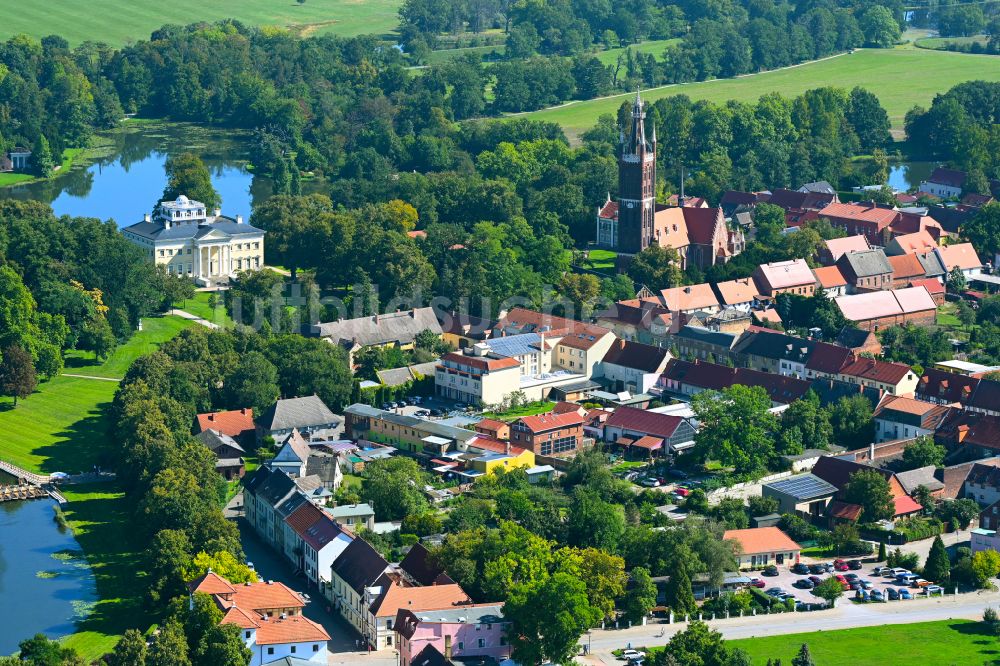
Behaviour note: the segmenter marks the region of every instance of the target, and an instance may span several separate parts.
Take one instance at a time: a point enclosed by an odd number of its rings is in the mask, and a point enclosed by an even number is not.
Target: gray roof
[[[438,436],[464,443],[478,434],[473,431],[448,425],[435,421],[395,413],[373,407],[360,403],[356,403],[346,408],[345,413],[357,416],[380,419],[394,424],[416,429],[429,434]]]
[[[381,385],[392,387],[400,386],[410,381],[417,379],[417,375],[425,377],[430,377],[434,375],[437,363],[437,360],[425,363],[417,364],[399,368],[380,370],[376,372]]]
[[[911,470],[897,473],[896,475],[907,494],[911,494],[917,487],[922,485],[933,491],[939,490],[944,488],[944,483],[935,477],[936,470],[935,466],[931,465]]]
[[[849,252],[843,255],[842,260],[847,262],[857,277],[868,277],[880,275],[893,272],[892,266],[888,260],[883,250],[879,249],[871,249],[873,250]]]
[[[355,343],[363,347],[392,343],[407,344],[412,343],[418,334],[425,330],[429,330],[438,335],[442,335],[442,329],[432,307],[425,307],[406,311],[316,324],[312,326],[313,334],[323,337],[336,344]]]
[[[837,492],[837,488],[826,481],[810,473],[806,473],[775,481],[764,485],[767,487],[800,500],[805,501],[833,495]]]
[[[445,622],[453,623],[458,622],[473,624],[503,623],[503,604],[490,604],[486,605],[469,606],[438,610],[432,610],[414,613],[421,621],[430,623]]]
[[[673,336],[677,338],[695,340],[729,349],[731,349],[737,340],[738,336],[734,334],[721,332],[702,327],[686,325]]]
[[[815,182],[807,183],[801,186],[798,191],[806,193],[810,192],[828,194],[836,194],[836,191],[830,183],[826,181],[817,181]]]
[[[212,429],[208,429],[194,436],[204,443],[209,450],[214,451],[223,446],[228,446],[238,451],[245,452],[242,446],[236,440],[229,436]]]
[[[264,429],[270,431],[290,430],[294,428],[302,429],[337,424],[339,420],[320,398],[314,395],[303,397],[279,400],[264,413],[259,422]]]
[[[245,223],[239,223],[230,217],[219,216],[213,221],[205,224],[183,223],[174,223],[167,229],[163,222],[158,220],[141,222],[128,226],[122,230],[153,240],[177,240],[201,238],[213,231],[218,231],[230,236],[251,235],[264,235],[265,231]]]
[[[930,252],[916,255],[918,260],[924,269],[926,276],[930,278],[945,275],[947,271],[940,258],[936,252]]]
[[[342,505],[334,507],[324,507],[323,509],[327,514],[333,518],[344,518],[349,516],[353,517],[358,516],[375,515],[373,508],[367,503],[358,504]]]
[[[486,340],[485,344],[489,346],[491,352],[499,356],[511,358],[521,356],[537,353],[540,349],[541,345],[541,336],[537,333],[524,333],[498,337]]]

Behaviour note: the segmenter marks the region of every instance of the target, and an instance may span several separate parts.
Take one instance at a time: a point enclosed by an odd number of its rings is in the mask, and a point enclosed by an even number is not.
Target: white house
[[[190,277],[202,285],[225,282],[239,271],[257,269],[263,265],[265,232],[244,222],[242,216],[225,217],[218,208],[210,215],[203,203],[190,200],[182,194],[174,201],[161,202],[157,214],[145,214],[143,221],[124,228],[122,234],[145,251],[149,260],[164,267],[168,274]]]
[[[296,559],[294,563],[305,575],[308,580],[322,590],[329,586],[331,565],[355,538],[340,527],[336,522],[319,508],[308,502],[304,502],[284,520],[294,534]]]
[[[653,387],[664,370],[671,357],[667,349],[619,339],[615,339],[600,363],[599,373],[611,384],[610,391],[626,391],[636,394],[646,393]]]
[[[272,459],[268,464],[271,468],[284,470],[292,478],[305,476],[310,452],[310,447],[308,443],[301,435],[297,429],[293,429]]]
[[[919,185],[918,191],[928,193],[946,199],[959,198],[962,193],[966,178],[965,172],[941,167],[937,167],[929,177]]]

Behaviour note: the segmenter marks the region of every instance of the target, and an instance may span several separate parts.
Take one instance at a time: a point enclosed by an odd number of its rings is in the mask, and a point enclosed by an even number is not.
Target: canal
[[[94,577],[71,531],[55,522],[55,501],[43,500],[0,502],[0,606],[5,609],[4,618],[0,625],[0,656],[16,652],[20,641],[38,633],[54,638],[74,633],[76,622],[86,616],[97,597]],[[12,477],[3,475],[2,483],[12,483]]]

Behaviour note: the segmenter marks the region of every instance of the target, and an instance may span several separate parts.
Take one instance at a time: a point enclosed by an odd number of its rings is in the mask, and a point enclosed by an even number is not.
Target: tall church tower
[[[644,104],[638,91],[632,110],[632,122],[630,132],[621,136],[621,153],[619,161],[618,250],[623,253],[635,254],[649,246],[653,240],[654,226],[656,175],[656,135],[654,126],[651,140],[647,141],[645,129],[645,117]]]

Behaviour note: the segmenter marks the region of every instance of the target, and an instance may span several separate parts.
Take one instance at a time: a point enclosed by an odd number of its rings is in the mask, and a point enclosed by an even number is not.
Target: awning
[[[634,442],[633,442],[632,446],[638,447],[652,451],[659,450],[663,447],[663,440],[660,438],[656,438],[648,435],[642,437]]]
[[[635,438],[622,435],[614,442],[618,445],[623,446],[630,446],[635,442]]]

